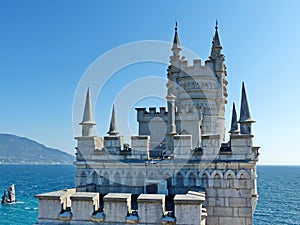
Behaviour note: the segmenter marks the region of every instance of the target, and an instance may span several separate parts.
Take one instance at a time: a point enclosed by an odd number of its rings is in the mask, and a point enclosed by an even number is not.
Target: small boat
[[[15,188],[14,184],[11,184],[4,192],[2,198],[1,203],[4,204],[14,203],[16,201],[15,194]]]

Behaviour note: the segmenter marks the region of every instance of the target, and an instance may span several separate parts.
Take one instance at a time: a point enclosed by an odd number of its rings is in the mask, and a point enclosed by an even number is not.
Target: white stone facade
[[[137,120],[139,124],[139,135],[131,137],[131,146],[124,145],[123,138],[117,131],[115,112],[114,107],[108,136],[102,137],[93,136],[92,129],[94,125],[91,109],[89,91],[87,95],[83,120],[80,124],[83,129],[82,136],[75,138],[77,142],[76,165],[77,169],[75,180],[76,190],[42,194],[36,197],[40,200],[39,217],[38,224],[122,224],[131,223],[146,224],[235,225],[251,225],[257,200],[256,169],[259,147],[253,146],[252,122],[244,85],[242,89],[240,120],[238,122],[234,106],[229,142],[225,142],[225,106],[227,102],[227,90],[226,69],[217,27],[216,28],[211,54],[203,66],[199,59],[193,60],[193,65],[189,66],[187,61],[180,54],[181,49],[176,28],[168,72],[167,95],[166,99],[168,108],[161,107],[158,111],[154,108],[137,108]],[[48,203],[52,212],[46,211]]]

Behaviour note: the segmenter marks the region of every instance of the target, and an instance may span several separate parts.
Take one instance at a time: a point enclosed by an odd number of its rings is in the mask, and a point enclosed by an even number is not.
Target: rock
[[[10,186],[5,190],[3,195],[2,198],[1,202],[2,204],[13,203],[16,201],[15,194],[15,187],[13,183],[11,186]]]

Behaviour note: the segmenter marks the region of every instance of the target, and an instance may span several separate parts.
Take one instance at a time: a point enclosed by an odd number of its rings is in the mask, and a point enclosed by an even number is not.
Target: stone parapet
[[[193,194],[179,194],[175,196],[174,200],[175,206],[175,210],[176,224],[181,225],[197,225],[201,224],[201,220],[202,204],[205,200],[205,197],[203,196],[192,193]]]
[[[174,146],[174,158],[181,158],[188,159],[192,157],[192,136],[190,135],[175,135],[173,136]]]
[[[138,204],[138,211],[141,223],[152,224],[161,224],[162,222],[162,216],[164,215],[165,211],[165,195],[159,194],[141,194],[138,198],[137,200]]]
[[[72,204],[71,207],[72,216],[72,220],[79,221],[90,221],[93,213],[98,211],[99,207],[99,193],[87,192],[77,192],[70,196]]]
[[[132,212],[131,207],[131,194],[127,193],[108,193],[104,198],[105,216],[105,221],[110,222],[120,222],[125,223],[125,217]]]
[[[40,194],[36,195],[35,198],[39,199],[39,211],[38,216],[39,220],[47,219],[51,219],[58,220],[59,218],[59,214],[64,211],[71,206],[71,203],[70,196],[76,192],[76,191],[75,187],[74,189],[69,189],[52,192]]]

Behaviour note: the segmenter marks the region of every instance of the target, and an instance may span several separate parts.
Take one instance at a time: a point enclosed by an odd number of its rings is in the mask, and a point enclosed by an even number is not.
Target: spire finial
[[[216,49],[222,50],[222,48],[218,32],[218,20],[216,20],[215,31],[215,33],[213,37],[212,46],[212,50],[211,55],[213,55],[213,50]]]
[[[240,133],[239,132],[237,120],[237,115],[235,105],[235,103],[233,103],[232,113],[231,128],[229,132],[229,133],[234,134]]]
[[[86,96],[86,98],[84,110],[82,122],[80,124],[82,127],[82,136],[92,136],[93,134],[93,127],[95,124],[94,120],[93,119],[92,106],[90,96],[90,89],[88,88]]]
[[[171,48],[172,52],[174,50],[179,51],[177,50],[181,50],[180,43],[177,30],[178,30],[178,24],[176,20],[175,25],[175,33],[173,43],[172,50]]]
[[[82,122],[79,124],[82,125],[88,124],[93,125],[95,124],[93,118],[92,108],[90,96],[90,88],[88,88],[86,96],[86,98],[84,110]]]
[[[110,125],[109,131],[106,133],[110,135],[115,135],[119,134],[117,130],[116,122],[115,111],[114,105],[113,103],[112,113]]]
[[[250,110],[249,107],[246,93],[244,81],[242,84],[242,88],[241,105],[240,114],[240,118],[239,122],[241,123],[246,122],[254,122],[254,119],[253,121],[250,114]]]

